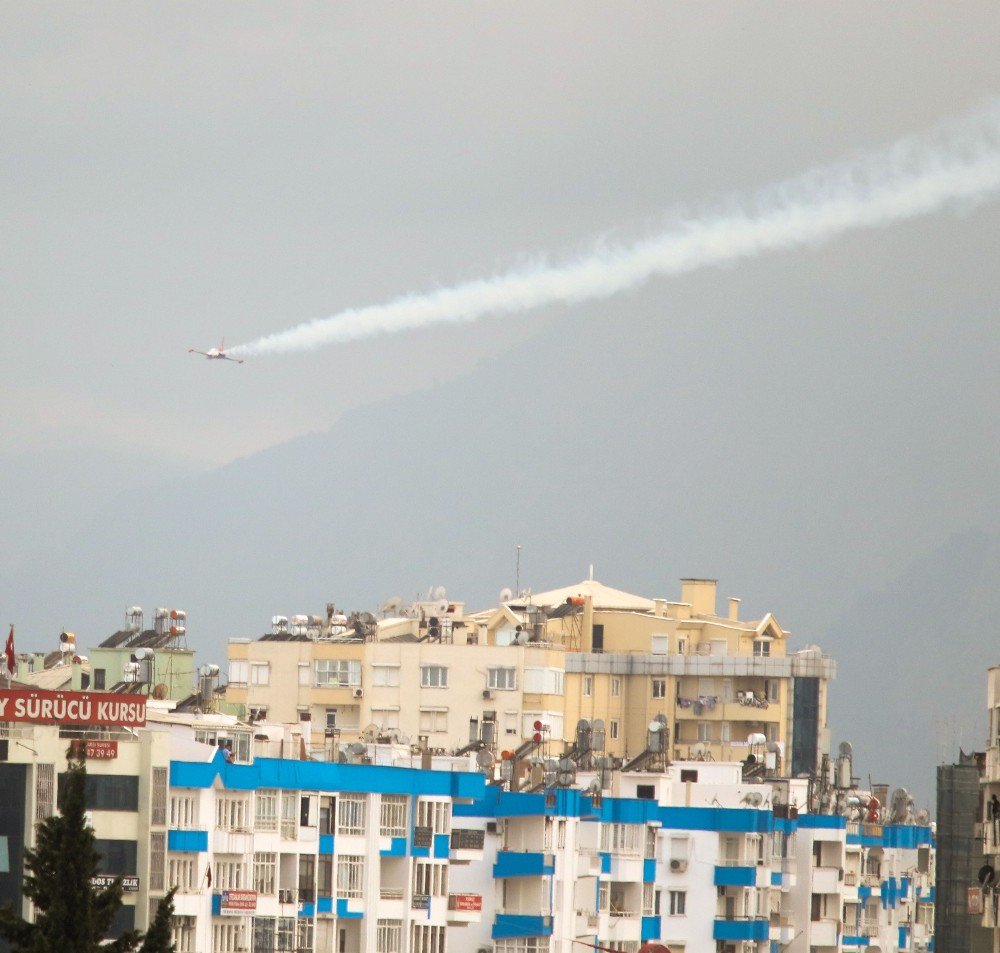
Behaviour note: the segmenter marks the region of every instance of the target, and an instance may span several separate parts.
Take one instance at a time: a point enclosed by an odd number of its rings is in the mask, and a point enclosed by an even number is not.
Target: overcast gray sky
[[[553,377],[597,381],[601,334],[641,368],[653,328],[677,328],[663,373],[683,382],[675,406],[703,398],[695,417],[667,416],[668,425],[714,430],[723,448],[704,465],[729,467],[723,447],[739,411],[710,399],[722,375],[739,375],[761,416],[754,459],[783,446],[766,489],[780,488],[789,526],[775,527],[776,548],[809,526],[815,569],[793,612],[765,600],[783,590],[758,581],[787,571],[778,561],[733,584],[747,601],[795,620],[796,635],[813,642],[807,606],[816,606],[816,629],[831,625],[843,605],[884,588],[956,531],[995,528],[996,426],[989,408],[996,395],[997,206],[844,238],[800,256],[773,255],[673,286],[668,278],[601,307],[548,308],[520,317],[405,334],[239,365],[209,364],[186,349],[247,341],[334,312],[589,249],[595,237],[625,242],[656,231],[668,211],[742,193],[918,132],[1000,95],[1000,4],[980,3],[371,3],[7,4],[0,6],[0,141],[2,420],[0,456],[9,474],[4,537],[56,544],[116,493],[178,472],[219,468],[298,436],[325,431],[349,410],[487,372],[502,377],[508,357],[562,335]],[[6,595],[24,629],[148,596],[102,589],[102,555],[87,552],[95,605],[60,606],[60,579],[49,580],[49,606]],[[895,486],[858,486],[853,477],[878,450],[859,441],[849,422],[884,413],[896,461],[915,446],[913,470],[894,469]],[[741,476],[736,495],[716,500],[738,530],[762,515],[752,478]],[[542,419],[565,394],[518,385],[510,419]],[[596,431],[629,414],[629,373],[615,372],[616,399],[594,409]],[[247,518],[227,510],[225,476],[211,483],[219,519]],[[535,565],[547,585],[568,583],[563,565]],[[702,562],[677,571],[716,574],[711,551],[694,547]],[[234,578],[217,600],[236,603],[246,582]],[[372,589],[387,597],[399,582],[372,578]],[[414,551],[414,589],[428,582]],[[849,568],[844,539],[860,541]],[[446,411],[463,391],[443,390]],[[510,582],[483,578],[481,593]],[[830,506],[815,507],[822,481]],[[636,542],[635,560],[654,558]],[[629,577],[603,580],[631,589]]]

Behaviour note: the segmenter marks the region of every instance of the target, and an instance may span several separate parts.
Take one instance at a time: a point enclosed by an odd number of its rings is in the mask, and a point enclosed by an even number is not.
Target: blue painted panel
[[[411,854],[413,857],[426,858],[430,857],[430,847],[419,847],[415,846],[411,848]]]
[[[783,877],[782,873],[778,872],[772,871],[770,880],[771,886],[776,887],[781,887]]]
[[[715,866],[714,882],[715,886],[729,886],[750,887],[755,886],[757,877],[756,867],[736,866]]]
[[[643,883],[653,883],[656,879],[656,862],[655,858],[645,858],[643,864]]]
[[[841,939],[842,945],[845,947],[868,947],[870,944],[870,938],[867,937],[843,935]]]
[[[641,924],[641,940],[646,941],[655,939],[658,940],[661,938],[661,921],[659,917],[653,916],[643,916]]]
[[[380,850],[381,856],[386,856],[401,857],[406,856],[406,849],[407,843],[405,837],[392,837],[389,849]]]
[[[173,851],[208,851],[208,832],[199,830],[168,830],[167,849]]]
[[[319,840],[319,849],[318,851],[320,855],[329,855],[334,853],[334,835],[320,835]]]
[[[801,814],[798,818],[798,824],[801,829],[846,829],[846,817],[842,815],[819,815]]]
[[[551,864],[546,864],[546,855],[534,852],[514,852],[502,851],[497,853],[497,862],[493,865],[493,878],[499,878],[525,876],[535,876],[552,874],[554,869]]]
[[[551,936],[553,931],[551,917],[525,915],[497,914],[492,931],[492,938],[497,939],[510,937],[533,936]]]
[[[905,950],[907,947],[907,930],[905,926],[899,926],[898,931],[898,946],[899,950]]]
[[[486,789],[485,776],[477,772],[446,772],[378,765],[356,765],[283,759],[256,759],[252,765],[228,764],[218,754],[211,763],[172,761],[170,765],[170,784],[175,787],[210,788],[217,777],[221,779],[225,788],[231,790],[254,790],[261,787],[285,790],[345,791],[361,793],[380,793],[416,795],[442,795],[466,799],[484,798]]]
[[[433,857],[439,859],[448,859],[450,851],[450,834],[435,834],[433,840]]]
[[[213,916],[221,916],[221,893],[213,893],[211,900],[211,910]]]
[[[611,874],[611,854],[608,852],[604,852],[600,854],[601,860],[601,873],[607,874]]]
[[[343,919],[360,919],[364,916],[362,912],[350,912],[348,909],[348,900],[345,898],[336,898],[336,917]]]
[[[315,904],[311,902],[305,902],[300,905],[298,915],[299,917],[308,918],[315,916]]]
[[[872,888],[867,886],[859,886],[858,891],[859,901],[863,904],[867,902],[871,898]]]
[[[713,926],[713,938],[717,940],[737,940],[766,941],[769,937],[769,920],[756,919],[750,920],[735,920],[715,919]]]
[[[333,901],[332,897],[319,896],[317,903],[317,913],[333,913]]]

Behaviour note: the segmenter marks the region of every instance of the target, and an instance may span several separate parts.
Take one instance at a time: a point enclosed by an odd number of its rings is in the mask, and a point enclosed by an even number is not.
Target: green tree
[[[177,887],[173,887],[163,899],[159,902],[155,916],[144,937],[139,953],[175,953],[175,947],[172,941],[171,920],[174,911],[173,898]]]
[[[25,920],[14,910],[0,908],[0,935],[11,943],[13,949],[25,953],[132,953],[142,938],[138,931],[127,931],[109,942],[105,940],[117,911],[122,904],[122,886],[120,878],[108,887],[96,888],[92,879],[99,874],[101,857],[96,848],[94,834],[86,819],[86,770],[82,761],[71,761],[65,782],[61,783],[59,812],[38,824],[36,849],[26,849],[23,893],[35,905],[36,917],[34,924]],[[169,948],[157,945],[153,950],[162,951]]]

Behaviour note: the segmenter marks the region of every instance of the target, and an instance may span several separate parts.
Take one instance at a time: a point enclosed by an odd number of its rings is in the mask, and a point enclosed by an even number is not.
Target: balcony
[[[755,941],[759,942],[768,940],[770,929],[769,920],[760,918],[732,918],[716,917],[713,924],[713,939],[725,941]]]
[[[839,936],[840,925],[838,920],[826,918],[811,921],[810,928],[810,946],[817,946],[838,947],[840,940]]]
[[[518,937],[551,936],[553,932],[553,922],[550,916],[498,913],[495,919],[492,931],[492,938],[497,939],[512,937]]]
[[[497,878],[550,875],[554,873],[554,855],[537,852],[520,852],[500,851],[497,856],[497,860],[493,868],[493,877]]]
[[[448,911],[447,918],[449,923],[463,923],[480,922],[482,915],[482,898],[481,894],[465,893],[448,895]]]
[[[841,892],[841,869],[834,867],[819,866],[812,869],[812,892],[818,894],[836,894]]]
[[[450,860],[459,863],[482,860],[485,843],[485,830],[453,828],[450,837]]]

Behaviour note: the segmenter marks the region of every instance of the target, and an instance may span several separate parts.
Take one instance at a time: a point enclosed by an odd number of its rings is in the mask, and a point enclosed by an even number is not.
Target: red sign
[[[967,891],[967,912],[972,915],[982,915],[984,911],[983,908],[983,889],[980,887],[969,887]]]
[[[25,722],[41,724],[80,725],[110,725],[140,727],[146,723],[146,696],[116,693],[30,690],[0,690],[0,722]]]
[[[477,894],[452,894],[449,898],[449,908],[455,911],[463,911],[478,912],[482,910],[482,896]]]
[[[255,912],[257,904],[257,892],[248,890],[223,890],[221,894],[221,906],[220,913],[225,914],[239,914],[247,912]]]
[[[91,740],[85,740],[85,755],[86,759],[100,760],[108,760],[117,759],[118,755],[118,741]]]

